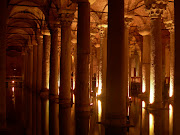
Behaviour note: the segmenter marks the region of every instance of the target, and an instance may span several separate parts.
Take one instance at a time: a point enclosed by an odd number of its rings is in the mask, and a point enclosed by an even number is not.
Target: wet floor
[[[90,113],[83,113],[75,114],[75,104],[69,107],[61,105],[60,106],[56,100],[49,100],[43,96],[39,96],[30,92],[30,91],[24,89],[13,87],[7,88],[7,123],[8,131],[4,132],[0,131],[1,135],[37,135],[105,135],[107,126],[106,127],[100,122],[104,120],[105,109],[104,106],[105,106],[104,101],[96,98],[91,98],[91,109]],[[164,108],[162,109],[150,111],[146,109],[146,102],[142,101],[136,97],[132,97],[132,102],[127,108],[127,118],[130,121],[127,121],[129,128],[126,128],[126,135],[173,135],[173,105],[166,103],[164,103]],[[73,102],[75,98],[73,94]],[[122,133],[117,133],[118,135]]]

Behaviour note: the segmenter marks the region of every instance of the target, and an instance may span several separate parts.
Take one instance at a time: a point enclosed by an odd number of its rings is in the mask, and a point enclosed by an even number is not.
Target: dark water
[[[59,105],[57,101],[52,101],[46,98],[32,93],[28,90],[20,88],[15,87],[11,87],[7,89],[7,123],[8,131],[3,134],[10,135],[71,135],[105,135],[106,133],[105,126],[99,123],[104,120],[104,101],[95,98],[91,99],[91,113],[85,113],[75,114],[75,104],[72,105],[72,107],[67,107]],[[157,110],[153,111],[149,111],[145,109],[146,103],[142,101],[136,97],[132,97],[132,102],[127,109],[127,116],[129,116],[129,128],[127,128],[127,135],[172,135],[173,133],[172,128],[173,130],[173,106],[166,103],[164,105],[164,109]]]

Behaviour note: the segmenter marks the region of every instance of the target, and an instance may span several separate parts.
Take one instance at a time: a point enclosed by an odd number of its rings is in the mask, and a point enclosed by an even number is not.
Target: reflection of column
[[[39,93],[42,87],[42,64],[43,50],[43,36],[40,36],[38,39],[37,55],[37,80],[36,85],[37,83],[36,89],[37,87],[37,93]]]
[[[149,116],[147,110],[145,109],[146,105],[145,101],[142,101],[142,135],[148,135],[149,131]]]
[[[162,51],[161,32],[161,15],[163,12],[167,3],[167,1],[161,1],[161,3],[158,3],[158,1],[147,1],[149,2],[145,3],[148,13],[149,11],[149,15],[151,18],[151,37],[152,39],[150,51],[150,101],[151,105],[153,102],[155,106],[160,107],[161,107],[162,99]]]
[[[0,18],[0,64],[1,62],[0,67],[0,128],[6,126],[6,88],[5,84],[6,80],[6,42],[5,38],[6,28],[6,20],[8,16],[7,13],[7,2],[8,4],[7,0],[2,0],[0,6],[0,11],[2,14],[0,16],[1,20]]]
[[[50,66],[50,43],[51,45],[50,40],[50,34],[49,32],[47,33],[42,33],[44,34],[43,39],[43,54],[42,69],[42,90],[46,90],[49,89],[49,82]]]
[[[150,85],[150,44],[151,40],[150,31],[146,30],[141,31],[140,33],[143,37],[143,49],[142,54],[143,52],[142,57],[142,93],[146,93],[147,99],[147,101],[149,101]]]
[[[175,50],[174,45],[175,41],[174,32],[174,25],[173,21],[168,21],[170,22],[165,22],[167,29],[169,29],[170,35],[170,82],[169,93],[169,97],[172,97],[174,94],[174,70],[175,56]]]
[[[126,70],[125,69],[127,66],[125,60],[126,53],[124,39],[124,1],[108,1],[108,28],[107,59],[107,79],[108,77],[106,84],[107,84],[106,89],[106,101],[108,101],[106,104],[106,109],[105,113],[107,123],[108,123],[115,126],[107,126],[106,131],[106,135],[110,135],[118,133],[124,135],[126,131],[126,129],[121,127],[126,124],[126,106],[127,90],[126,92],[127,85],[126,87],[127,82],[125,81],[127,74]],[[117,106],[122,106],[120,107]]]
[[[36,93],[32,93],[32,135],[36,135],[36,117],[37,119],[36,114]]]
[[[89,63],[90,45],[90,4],[88,0],[81,2],[81,0],[78,3],[78,23],[77,38],[78,36],[77,43],[77,71],[76,90],[76,99],[75,97],[76,103],[76,111],[89,111],[89,94],[88,90],[89,74]],[[84,21],[85,20],[87,21]]]
[[[50,92],[49,94],[53,96],[57,96],[58,94],[58,29],[57,27],[53,27],[55,28],[51,29],[51,43],[50,58],[50,75],[49,86]]]
[[[62,13],[60,14],[61,28],[61,50],[60,67],[60,92],[59,96],[60,98],[60,102],[62,101],[64,103],[70,103],[71,81],[71,26],[72,20],[74,16],[74,14],[72,13]]]
[[[49,103],[49,134],[52,135],[59,135],[59,104],[52,100],[50,100]]]
[[[37,76],[37,45],[33,45],[33,85],[32,89],[33,87],[32,91],[35,92],[36,92],[36,88]]]
[[[59,114],[59,127],[60,129],[59,128],[60,135],[72,135],[71,124],[71,107],[64,107],[63,105],[61,106],[60,104],[60,108],[59,111],[60,109]],[[78,135],[80,135],[79,133]]]
[[[42,132],[41,127],[41,103],[40,96],[38,95],[36,95],[36,133],[37,135],[41,135],[41,130]],[[43,133],[42,135],[44,135]]]
[[[48,99],[46,99],[42,98],[41,101],[41,131],[42,135],[49,135],[49,103]]]

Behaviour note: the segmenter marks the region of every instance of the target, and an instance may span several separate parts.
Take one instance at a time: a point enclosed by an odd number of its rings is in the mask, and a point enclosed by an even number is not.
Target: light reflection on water
[[[146,107],[146,103],[145,102],[140,100],[137,98],[132,97],[133,99],[131,105],[127,107],[127,113],[130,117],[130,125],[133,125],[133,127],[130,127],[130,130],[129,135],[155,135],[155,126],[156,114],[154,117],[154,113],[148,113],[148,111],[144,108]],[[91,115],[95,115],[94,119],[90,121],[89,125],[84,124],[82,128],[86,129],[86,127],[89,128],[89,135],[104,135],[106,134],[102,132],[102,129],[104,129],[104,126],[101,124],[97,124],[97,122],[102,122],[103,119],[104,121],[104,102],[105,101],[97,99],[99,100],[94,100],[94,103],[92,107],[95,106],[96,110],[97,111],[92,111],[93,114]],[[44,126],[44,132],[49,132],[49,124],[53,124],[51,123],[49,123],[49,113],[50,115],[49,108],[50,104],[48,99],[40,103],[44,105],[42,106],[45,108],[40,110],[45,112],[41,112],[41,118],[44,117],[45,117],[43,120],[42,126]],[[169,109],[165,110],[163,110],[163,114],[166,110],[167,115],[166,116],[167,119],[165,119],[167,123],[167,130],[168,128],[168,123],[169,125],[169,130],[165,131],[169,133],[165,133],[168,135],[173,135],[173,107],[170,103],[169,105]],[[71,110],[71,115],[72,121],[70,125],[71,125],[69,129],[73,131],[72,135],[75,135],[75,130],[76,126],[75,117],[75,104],[73,104]],[[16,87],[12,87],[8,90],[11,91],[11,97],[12,95],[15,97],[10,99],[14,102],[13,103],[16,110],[18,108],[14,105],[17,104],[19,103],[15,103],[15,98],[17,98],[16,101],[19,97],[16,92],[20,91],[19,90],[19,88],[17,91]],[[75,98],[74,94],[73,93],[73,103]],[[143,128],[146,128],[146,130],[141,129]],[[49,134],[45,134],[43,135],[47,135]],[[92,119],[92,117],[89,118]]]
[[[169,106],[169,135],[173,135],[173,107],[170,103]]]
[[[154,135],[154,118],[153,114],[149,113],[149,135]]]

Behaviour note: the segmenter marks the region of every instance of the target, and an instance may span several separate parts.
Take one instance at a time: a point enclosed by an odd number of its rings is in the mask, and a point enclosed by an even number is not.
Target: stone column
[[[53,96],[58,96],[58,29],[59,28],[55,27],[51,29],[51,44],[50,59],[50,76],[49,87],[50,91],[49,91],[50,93],[49,94]]]
[[[42,87],[42,64],[43,50],[43,37],[42,34],[39,38],[38,36],[38,40],[37,55],[37,80],[36,84],[37,86],[36,85],[37,93],[40,93],[40,91]]]
[[[71,96],[71,77],[71,25],[74,15],[73,13],[62,13],[60,14],[61,30],[61,49],[60,66],[60,92],[59,96],[60,98],[60,102],[64,103],[65,104],[69,104],[70,106]]]
[[[179,16],[180,10],[179,6],[180,8],[180,2],[176,0],[174,2],[175,17],[174,15],[175,19],[175,60],[174,81],[174,110],[173,114],[174,118],[173,123],[173,129],[174,133],[172,134],[176,135],[180,134],[179,121],[180,123],[180,106],[179,108],[180,100],[180,61],[179,63],[180,59],[180,42],[179,38],[180,32],[180,21]]]
[[[76,96],[75,100],[76,106],[76,111],[90,111],[89,105],[90,107],[89,100],[88,86],[89,78],[89,63],[90,45],[90,4],[88,0],[82,0],[84,1],[78,0],[78,21],[77,40],[77,71],[76,90]],[[84,21],[85,20],[87,21]]]
[[[58,85],[58,59],[59,55],[58,50],[59,43],[58,42],[58,27],[54,26],[51,30],[51,43],[50,60],[50,75],[49,90],[49,94],[50,98],[49,103],[49,134],[52,135],[59,135],[59,114],[58,93],[59,90]]]
[[[29,79],[28,86],[29,84],[29,89],[32,91],[33,86],[32,88],[33,80],[33,46],[31,46],[33,45],[29,46],[29,54],[28,59],[29,63],[28,68],[28,79],[29,77],[28,81]]]
[[[149,99],[150,89],[150,52],[151,40],[150,31],[148,30],[143,30],[139,32],[143,37],[143,44],[142,59],[142,93],[146,94],[144,95],[146,99],[146,103],[148,103]]]
[[[6,125],[6,82],[5,84],[6,80],[6,42],[5,38],[6,28],[6,21],[8,16],[7,12],[8,14],[7,5],[7,0],[2,0],[0,6],[0,13],[1,11],[0,19],[1,17],[0,22],[0,64],[1,62],[0,67],[0,76],[1,74],[0,79],[0,128],[5,127]]]
[[[35,92],[36,92],[36,88],[37,76],[37,45],[33,45],[33,80],[32,84],[33,82],[33,86],[32,89],[33,87],[32,91]]]
[[[127,85],[126,78],[127,74],[128,74],[125,69],[127,67],[126,63],[126,54],[124,38],[124,1],[113,1],[109,0],[108,7],[108,27],[107,58],[107,66],[106,97],[106,109],[105,113],[106,123],[108,125],[112,125],[106,127],[106,135],[118,134],[122,134],[122,135],[126,134],[126,130],[122,127],[126,124],[126,108],[127,88],[126,83]]]
[[[43,32],[44,36],[43,37],[43,54],[42,69],[42,91],[50,89],[49,88],[49,82],[50,66],[50,52],[51,40],[50,33],[49,31],[47,32]]]
[[[162,103],[162,51],[161,32],[161,16],[165,7],[167,3],[167,0],[160,0],[162,1],[158,1],[152,2],[154,1],[147,2],[147,1],[145,2],[146,8],[149,13],[149,15],[151,18],[151,40],[150,57],[150,104],[152,104],[156,107],[161,107]]]
[[[174,94],[174,70],[175,56],[175,45],[174,47],[175,41],[174,29],[174,25],[173,21],[167,21],[169,22],[165,22],[166,28],[169,30],[170,34],[170,80],[169,93],[169,97],[172,97]]]
[[[125,17],[125,31],[124,29],[125,33],[125,45],[126,49],[125,47],[126,54],[125,58],[126,58],[125,62],[127,63],[124,65],[128,66],[124,69],[128,71],[124,71],[128,73],[126,76],[126,80],[127,84],[126,83],[127,89],[126,87],[127,91],[127,96],[129,99],[130,93],[130,88],[129,90],[130,86],[129,88],[130,84],[130,83],[129,79],[130,81],[129,76],[130,73],[129,68],[129,57],[130,59],[129,52],[129,30],[130,24],[132,21],[132,17],[127,15]]]

